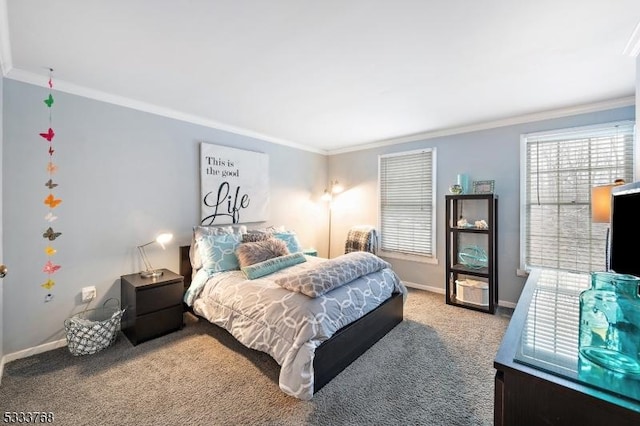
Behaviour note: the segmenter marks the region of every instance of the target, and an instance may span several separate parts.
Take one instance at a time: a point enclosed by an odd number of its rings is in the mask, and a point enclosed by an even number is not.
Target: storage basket
[[[118,333],[120,329],[121,321],[125,309],[120,309],[120,303],[118,299],[112,298],[104,302],[103,307],[92,309],[87,309],[69,318],[64,321],[69,352],[75,356],[93,354],[109,346],[115,342]],[[117,301],[117,307],[114,306],[110,307],[106,305],[111,301]]]
[[[489,306],[488,287],[488,283],[481,281],[467,279],[465,280],[456,280],[456,296],[458,300],[465,303],[469,303],[482,306]]]

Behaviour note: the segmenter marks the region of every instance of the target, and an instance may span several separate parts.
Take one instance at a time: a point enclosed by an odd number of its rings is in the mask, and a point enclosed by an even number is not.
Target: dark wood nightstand
[[[182,276],[163,268],[163,275],[156,278],[144,278],[138,273],[121,276],[121,298],[122,308],[126,308],[122,321],[122,331],[134,345],[177,330],[183,326],[183,308],[182,299],[184,290]]]

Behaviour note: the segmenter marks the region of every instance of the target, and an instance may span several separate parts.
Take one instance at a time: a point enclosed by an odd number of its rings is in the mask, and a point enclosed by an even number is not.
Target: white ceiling
[[[189,0],[0,0],[0,59],[5,77],[45,86],[48,66],[53,68],[57,89],[314,151],[333,153],[373,145],[501,123],[521,117],[542,117],[541,112],[578,111],[601,106],[632,105],[636,78],[635,57],[622,51],[637,53],[640,0],[631,0],[275,0]]]

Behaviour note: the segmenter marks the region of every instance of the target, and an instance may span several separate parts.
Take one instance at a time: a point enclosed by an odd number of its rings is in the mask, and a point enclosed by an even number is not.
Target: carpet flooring
[[[279,366],[268,355],[244,347],[225,331],[209,323],[186,314],[186,326],[180,331],[134,346],[121,333],[114,345],[94,355],[75,357],[62,348],[11,362],[6,365],[0,389],[0,412],[52,411],[57,425],[412,425],[493,425],[494,358],[510,317],[511,310],[501,308],[495,316],[444,304],[444,295],[410,289],[405,308],[405,320],[316,394],[311,401],[303,401],[287,396],[278,387]]]

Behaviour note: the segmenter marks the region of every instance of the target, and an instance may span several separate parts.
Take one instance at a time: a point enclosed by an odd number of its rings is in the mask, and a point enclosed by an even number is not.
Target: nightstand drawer
[[[139,316],[182,303],[183,285],[182,281],[178,281],[172,283],[146,288],[139,288],[136,295],[137,303],[137,310],[136,315]]]
[[[175,331],[181,328],[183,324],[183,308],[181,304],[170,308],[143,315],[137,317],[135,328],[130,328],[125,332],[134,345],[136,345],[147,340]]]

